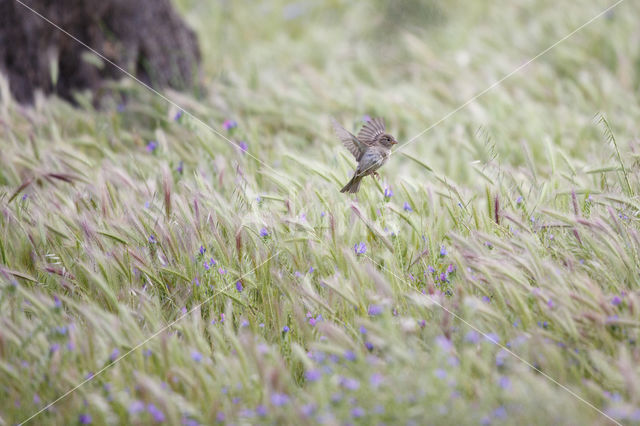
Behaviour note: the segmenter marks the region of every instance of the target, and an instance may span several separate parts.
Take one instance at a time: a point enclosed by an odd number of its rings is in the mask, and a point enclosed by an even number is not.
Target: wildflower
[[[117,358],[119,354],[119,351],[116,347],[112,352],[110,356],[110,359],[112,362],[117,359]]]
[[[290,399],[288,395],[280,393],[274,393],[271,397],[271,403],[275,406],[282,406],[288,404],[288,403]]]
[[[151,349],[146,349],[143,353],[145,357],[149,357],[153,354],[152,353]]]
[[[24,194],[21,199],[23,200],[21,201],[25,201],[28,197],[28,194]]]
[[[356,379],[343,377],[340,384],[347,389],[353,391],[358,390],[360,386],[360,382]]]
[[[287,333],[291,330],[290,329],[289,327],[285,325],[282,330],[284,334],[285,333]]]
[[[184,166],[184,162],[182,161],[180,161],[176,169],[176,170],[179,174],[183,174]]]
[[[523,200],[522,196],[518,196],[518,198],[516,200],[516,204],[518,205],[522,204]]]
[[[367,333],[367,329],[363,326],[360,326],[359,330],[362,335],[363,333],[363,335]]]
[[[209,262],[210,266],[214,266],[217,265],[217,261],[213,258],[210,258]]]
[[[200,362],[201,362],[203,358],[202,354],[195,350],[191,352],[191,356],[194,361],[199,363]]]
[[[447,352],[453,350],[453,345],[450,341],[449,339],[442,335],[440,335],[435,338],[435,342],[442,350]]]
[[[555,306],[554,301],[553,303],[552,299],[549,299],[547,303],[547,306],[550,308],[554,308]]]
[[[315,326],[317,322],[318,321],[314,318],[312,317],[308,319],[308,321],[311,326]]]
[[[60,345],[57,343],[55,343],[50,346],[50,353],[52,354],[59,350]]]
[[[184,111],[180,110],[178,110],[174,117],[174,121],[178,121],[183,115],[184,113]]]
[[[218,270],[218,272],[222,275],[226,274],[227,271],[223,268],[221,266]]]
[[[263,238],[265,238],[269,236],[269,234],[268,230],[264,227],[260,229],[260,236]]]
[[[147,410],[152,416],[156,422],[162,422],[166,419],[164,413],[153,404],[149,403],[147,407]]]
[[[431,274],[433,274],[435,272],[435,268],[433,266],[429,265],[427,268],[427,271]]]
[[[510,379],[506,376],[501,376],[499,380],[499,386],[504,389],[506,390],[510,389],[511,385],[511,383]]]
[[[62,306],[62,302],[61,301],[57,295],[54,295],[54,305],[56,308],[60,308]]]
[[[448,250],[447,252],[445,245],[441,245],[440,252],[440,256],[443,257],[447,255],[448,254]]]
[[[202,255],[204,255],[205,251],[206,253],[206,249],[205,247],[201,245],[199,249],[199,253]]]
[[[243,286],[241,282],[239,281],[237,281],[236,284],[236,288],[238,292],[242,292],[243,290]]]
[[[144,409],[144,404],[142,401],[136,400],[129,406],[128,410],[130,414],[136,414],[142,412]]]
[[[482,300],[486,303],[490,303],[491,301],[491,299],[487,296],[486,295],[482,297]]]
[[[403,207],[404,211],[410,212],[414,211],[413,210],[410,205],[406,200]]]
[[[158,147],[158,143],[155,141],[151,141],[146,145],[146,149],[149,153],[153,153]]]
[[[384,197],[387,198],[391,198],[393,196],[393,192],[391,187],[390,186],[386,186],[384,190]]]
[[[382,314],[383,310],[382,306],[373,304],[368,306],[368,314],[371,316],[377,316]]]
[[[384,381],[384,377],[379,373],[375,373],[370,376],[370,385],[374,388],[378,388]]]
[[[154,235],[150,235],[148,239],[149,243],[157,243],[157,241]]]
[[[261,404],[256,407],[256,413],[261,417],[263,417],[267,415],[267,410],[266,406]]]
[[[222,412],[218,412],[216,416],[216,420],[219,422],[224,422],[226,417],[224,413]]]
[[[358,406],[359,407],[354,407],[351,412],[352,417],[357,418],[363,417],[365,414],[365,412],[363,408]]]
[[[622,299],[618,296],[616,296],[611,300],[611,304],[615,306],[617,306],[621,304],[622,303]]]
[[[245,319],[243,319],[241,323],[241,327],[248,327],[249,325],[249,321]]]
[[[320,370],[312,369],[313,370],[309,370],[305,373],[305,377],[307,381],[313,382],[318,380],[322,377],[322,373]]]
[[[365,347],[370,351],[372,351],[374,348],[373,344],[370,342],[365,342]]]
[[[506,411],[506,410],[503,406],[499,406],[499,407],[495,409],[493,413],[494,417],[499,418],[505,418],[507,414]]]
[[[79,420],[78,420],[80,424],[90,424],[92,423],[92,419],[91,415],[87,413],[84,413],[79,415]]]
[[[497,344],[500,342],[500,338],[497,334],[493,333],[489,333],[484,335],[485,339],[486,340],[492,343]]]
[[[238,125],[236,121],[230,119],[226,119],[223,123],[223,128],[228,131],[230,131],[236,128]]]
[[[316,410],[316,406],[313,404],[306,404],[301,407],[301,411],[304,417],[310,417]]]
[[[356,360],[356,356],[354,352],[350,350],[346,350],[344,354],[344,358],[349,361],[354,361]]]
[[[446,271],[448,275],[449,274],[450,274],[454,272],[456,268],[454,264],[449,264]]]
[[[419,325],[422,329],[423,328],[426,326],[426,321],[427,320],[423,319],[419,321]]]
[[[365,254],[367,250],[366,245],[364,242],[359,242],[361,243],[356,243],[354,246],[354,250],[356,255],[360,255]]]
[[[440,368],[439,368],[434,371],[435,376],[440,379],[443,380],[446,378],[447,374],[448,373],[444,370]]]
[[[248,148],[248,144],[244,141],[240,141],[238,145],[239,145],[239,147],[242,152],[243,153],[247,152]]]
[[[200,285],[200,283],[197,277],[194,278],[194,283],[196,286],[197,287],[201,286]]]

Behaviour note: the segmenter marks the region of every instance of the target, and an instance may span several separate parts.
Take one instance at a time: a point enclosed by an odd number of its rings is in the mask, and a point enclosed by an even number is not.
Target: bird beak
[[[394,139],[392,141],[392,145],[398,144],[398,141]]]

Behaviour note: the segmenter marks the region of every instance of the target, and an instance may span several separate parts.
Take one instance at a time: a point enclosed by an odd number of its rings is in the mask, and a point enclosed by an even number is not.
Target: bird
[[[374,118],[369,120],[359,132],[357,136],[348,131],[332,118],[333,127],[336,134],[343,144],[353,155],[358,163],[353,176],[349,182],[341,189],[341,193],[358,193],[361,181],[366,175],[373,175],[377,178],[379,178],[377,171],[388,159],[391,153],[392,146],[398,143],[394,137],[386,132],[384,121],[380,118]]]

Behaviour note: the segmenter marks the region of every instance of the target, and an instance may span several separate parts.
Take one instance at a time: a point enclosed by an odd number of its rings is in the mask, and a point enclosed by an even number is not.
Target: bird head
[[[391,135],[387,134],[383,134],[378,139],[379,143],[385,147],[390,148],[394,145],[398,143],[396,139]]]

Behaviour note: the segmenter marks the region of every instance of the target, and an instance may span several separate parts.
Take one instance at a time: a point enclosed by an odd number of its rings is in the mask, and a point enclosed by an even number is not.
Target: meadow
[[[191,93],[162,91],[178,108],[128,78],[113,83],[101,94],[78,93],[76,106],[51,96],[27,106],[12,101],[4,78],[0,86],[0,424],[242,424],[636,424],[640,422],[640,230],[639,205],[640,40],[637,23],[640,4],[626,0],[452,115],[448,114],[613,4],[602,0],[443,1],[218,1],[178,0],[174,2],[198,34],[203,53],[202,86]],[[339,193],[356,164],[331,130],[330,116],[355,133],[368,117],[383,117],[400,144],[421,135],[392,155],[378,180],[366,178],[357,197]]]

